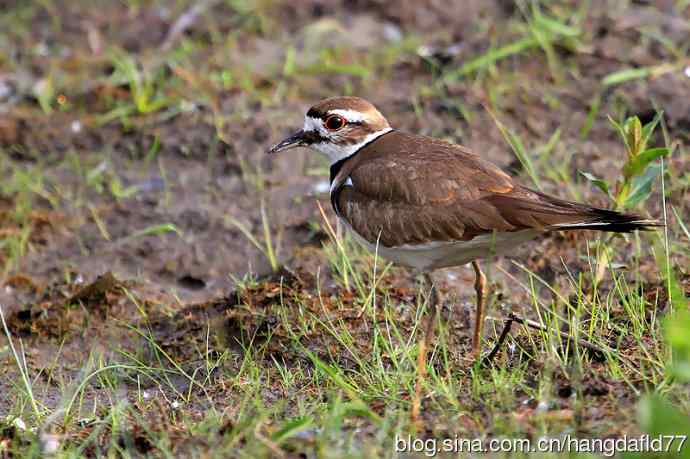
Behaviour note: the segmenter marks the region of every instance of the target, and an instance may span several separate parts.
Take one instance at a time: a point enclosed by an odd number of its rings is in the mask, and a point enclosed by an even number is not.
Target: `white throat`
[[[363,138],[360,142],[349,145],[340,145],[329,142],[315,143],[310,146],[312,148],[327,156],[331,165],[332,165],[339,161],[349,157],[356,153],[359,149],[381,136],[391,131],[393,129],[389,127],[369,134]]]

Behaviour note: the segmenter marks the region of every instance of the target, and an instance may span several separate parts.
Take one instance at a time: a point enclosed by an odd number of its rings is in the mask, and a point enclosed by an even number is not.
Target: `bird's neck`
[[[353,156],[363,148],[380,137],[392,131],[392,128],[389,127],[384,129],[371,133],[362,138],[359,142],[347,145],[332,143],[323,143],[316,146],[315,147],[318,151],[326,156],[332,166],[337,163]]]

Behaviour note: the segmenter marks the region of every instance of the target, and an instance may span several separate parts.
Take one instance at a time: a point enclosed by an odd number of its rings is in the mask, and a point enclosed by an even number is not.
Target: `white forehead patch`
[[[305,120],[303,128],[305,132],[313,131],[317,131],[322,133],[326,133],[326,131],[322,124],[321,118],[316,118],[305,116]]]

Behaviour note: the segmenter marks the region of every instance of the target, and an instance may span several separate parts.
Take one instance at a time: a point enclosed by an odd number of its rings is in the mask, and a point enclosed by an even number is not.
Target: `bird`
[[[554,231],[591,230],[626,233],[660,226],[659,222],[633,214],[628,214],[562,199],[528,188],[476,152],[457,144],[395,129],[375,106],[363,98],[339,95],[319,101],[306,112],[302,128],[270,148],[267,153],[274,154],[298,147],[306,147],[324,154],[330,163],[330,203],[337,217],[366,247],[396,264],[407,266],[422,274],[430,289],[430,311],[425,334],[418,355],[418,365],[423,365],[430,337],[433,333],[438,299],[431,274],[436,269],[471,264],[474,270],[476,300],[472,347],[473,356],[479,357],[487,289],[486,278],[477,260],[512,252],[517,245]]]

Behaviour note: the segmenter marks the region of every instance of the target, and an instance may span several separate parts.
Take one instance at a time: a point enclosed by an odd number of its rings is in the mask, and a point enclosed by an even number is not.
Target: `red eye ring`
[[[346,119],[340,115],[335,114],[327,117],[324,122],[324,126],[330,131],[336,131],[344,127],[347,123]]]

